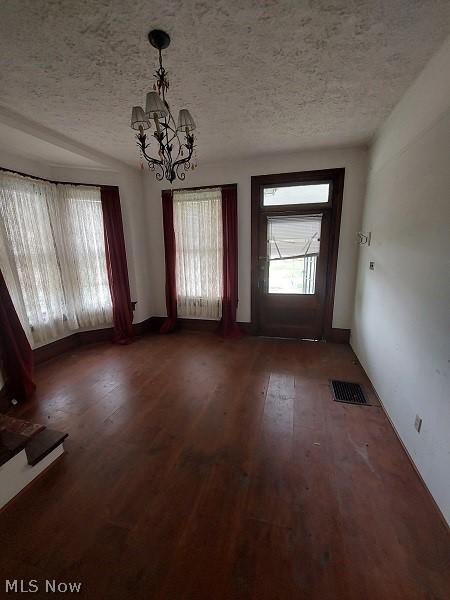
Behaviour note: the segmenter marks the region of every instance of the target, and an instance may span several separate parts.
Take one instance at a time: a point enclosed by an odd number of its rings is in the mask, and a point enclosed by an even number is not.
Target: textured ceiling
[[[0,103],[47,127],[119,159],[136,165],[138,156],[129,124],[130,106],[144,102],[145,92],[150,89],[157,56],[146,40],[147,32],[153,27],[168,30],[173,42],[165,54],[165,65],[169,71],[171,86],[168,99],[174,112],[183,107],[189,108],[198,124],[199,159],[204,161],[296,150],[309,147],[366,142],[449,32],[450,10],[449,0],[310,0],[161,0],[3,0],[0,5]]]

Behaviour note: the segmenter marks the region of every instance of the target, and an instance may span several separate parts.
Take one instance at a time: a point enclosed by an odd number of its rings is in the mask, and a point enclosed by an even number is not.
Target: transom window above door
[[[330,183],[322,183],[302,183],[296,184],[264,187],[263,192],[263,206],[283,206],[309,204],[322,204],[329,203],[331,187]]]

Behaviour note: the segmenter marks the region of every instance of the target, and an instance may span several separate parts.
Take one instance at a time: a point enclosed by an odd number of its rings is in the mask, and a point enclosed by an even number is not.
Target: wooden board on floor
[[[70,433],[66,443],[67,455],[0,514],[3,549],[0,578],[46,578],[82,582],[83,598],[182,600],[341,600],[418,600],[447,598],[450,587],[450,535],[403,451],[350,348],[345,345],[249,338],[227,342],[210,333],[183,332],[167,336],[146,336],[129,346],[100,345],[76,350],[37,367],[37,398],[11,413]],[[359,382],[367,387],[373,407],[350,406],[332,401],[328,381],[333,378]]]

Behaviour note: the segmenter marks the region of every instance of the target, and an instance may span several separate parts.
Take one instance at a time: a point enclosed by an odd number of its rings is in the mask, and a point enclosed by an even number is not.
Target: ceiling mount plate
[[[148,33],[148,38],[151,45],[159,50],[165,49],[169,46],[170,42],[170,36],[165,32],[161,30],[153,30]]]

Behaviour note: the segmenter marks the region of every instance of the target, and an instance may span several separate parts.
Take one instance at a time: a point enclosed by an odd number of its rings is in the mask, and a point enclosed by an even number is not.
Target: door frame
[[[252,332],[257,335],[260,329],[258,305],[259,251],[259,219],[261,212],[261,186],[302,183],[316,183],[331,182],[331,188],[330,199],[331,203],[330,214],[330,231],[324,305],[324,314],[322,338],[328,341],[334,340],[332,323],[333,315],[340,228],[345,172],[345,168],[330,169],[273,174],[251,177],[251,308]],[[312,212],[325,209],[323,204],[307,204],[304,209]]]

